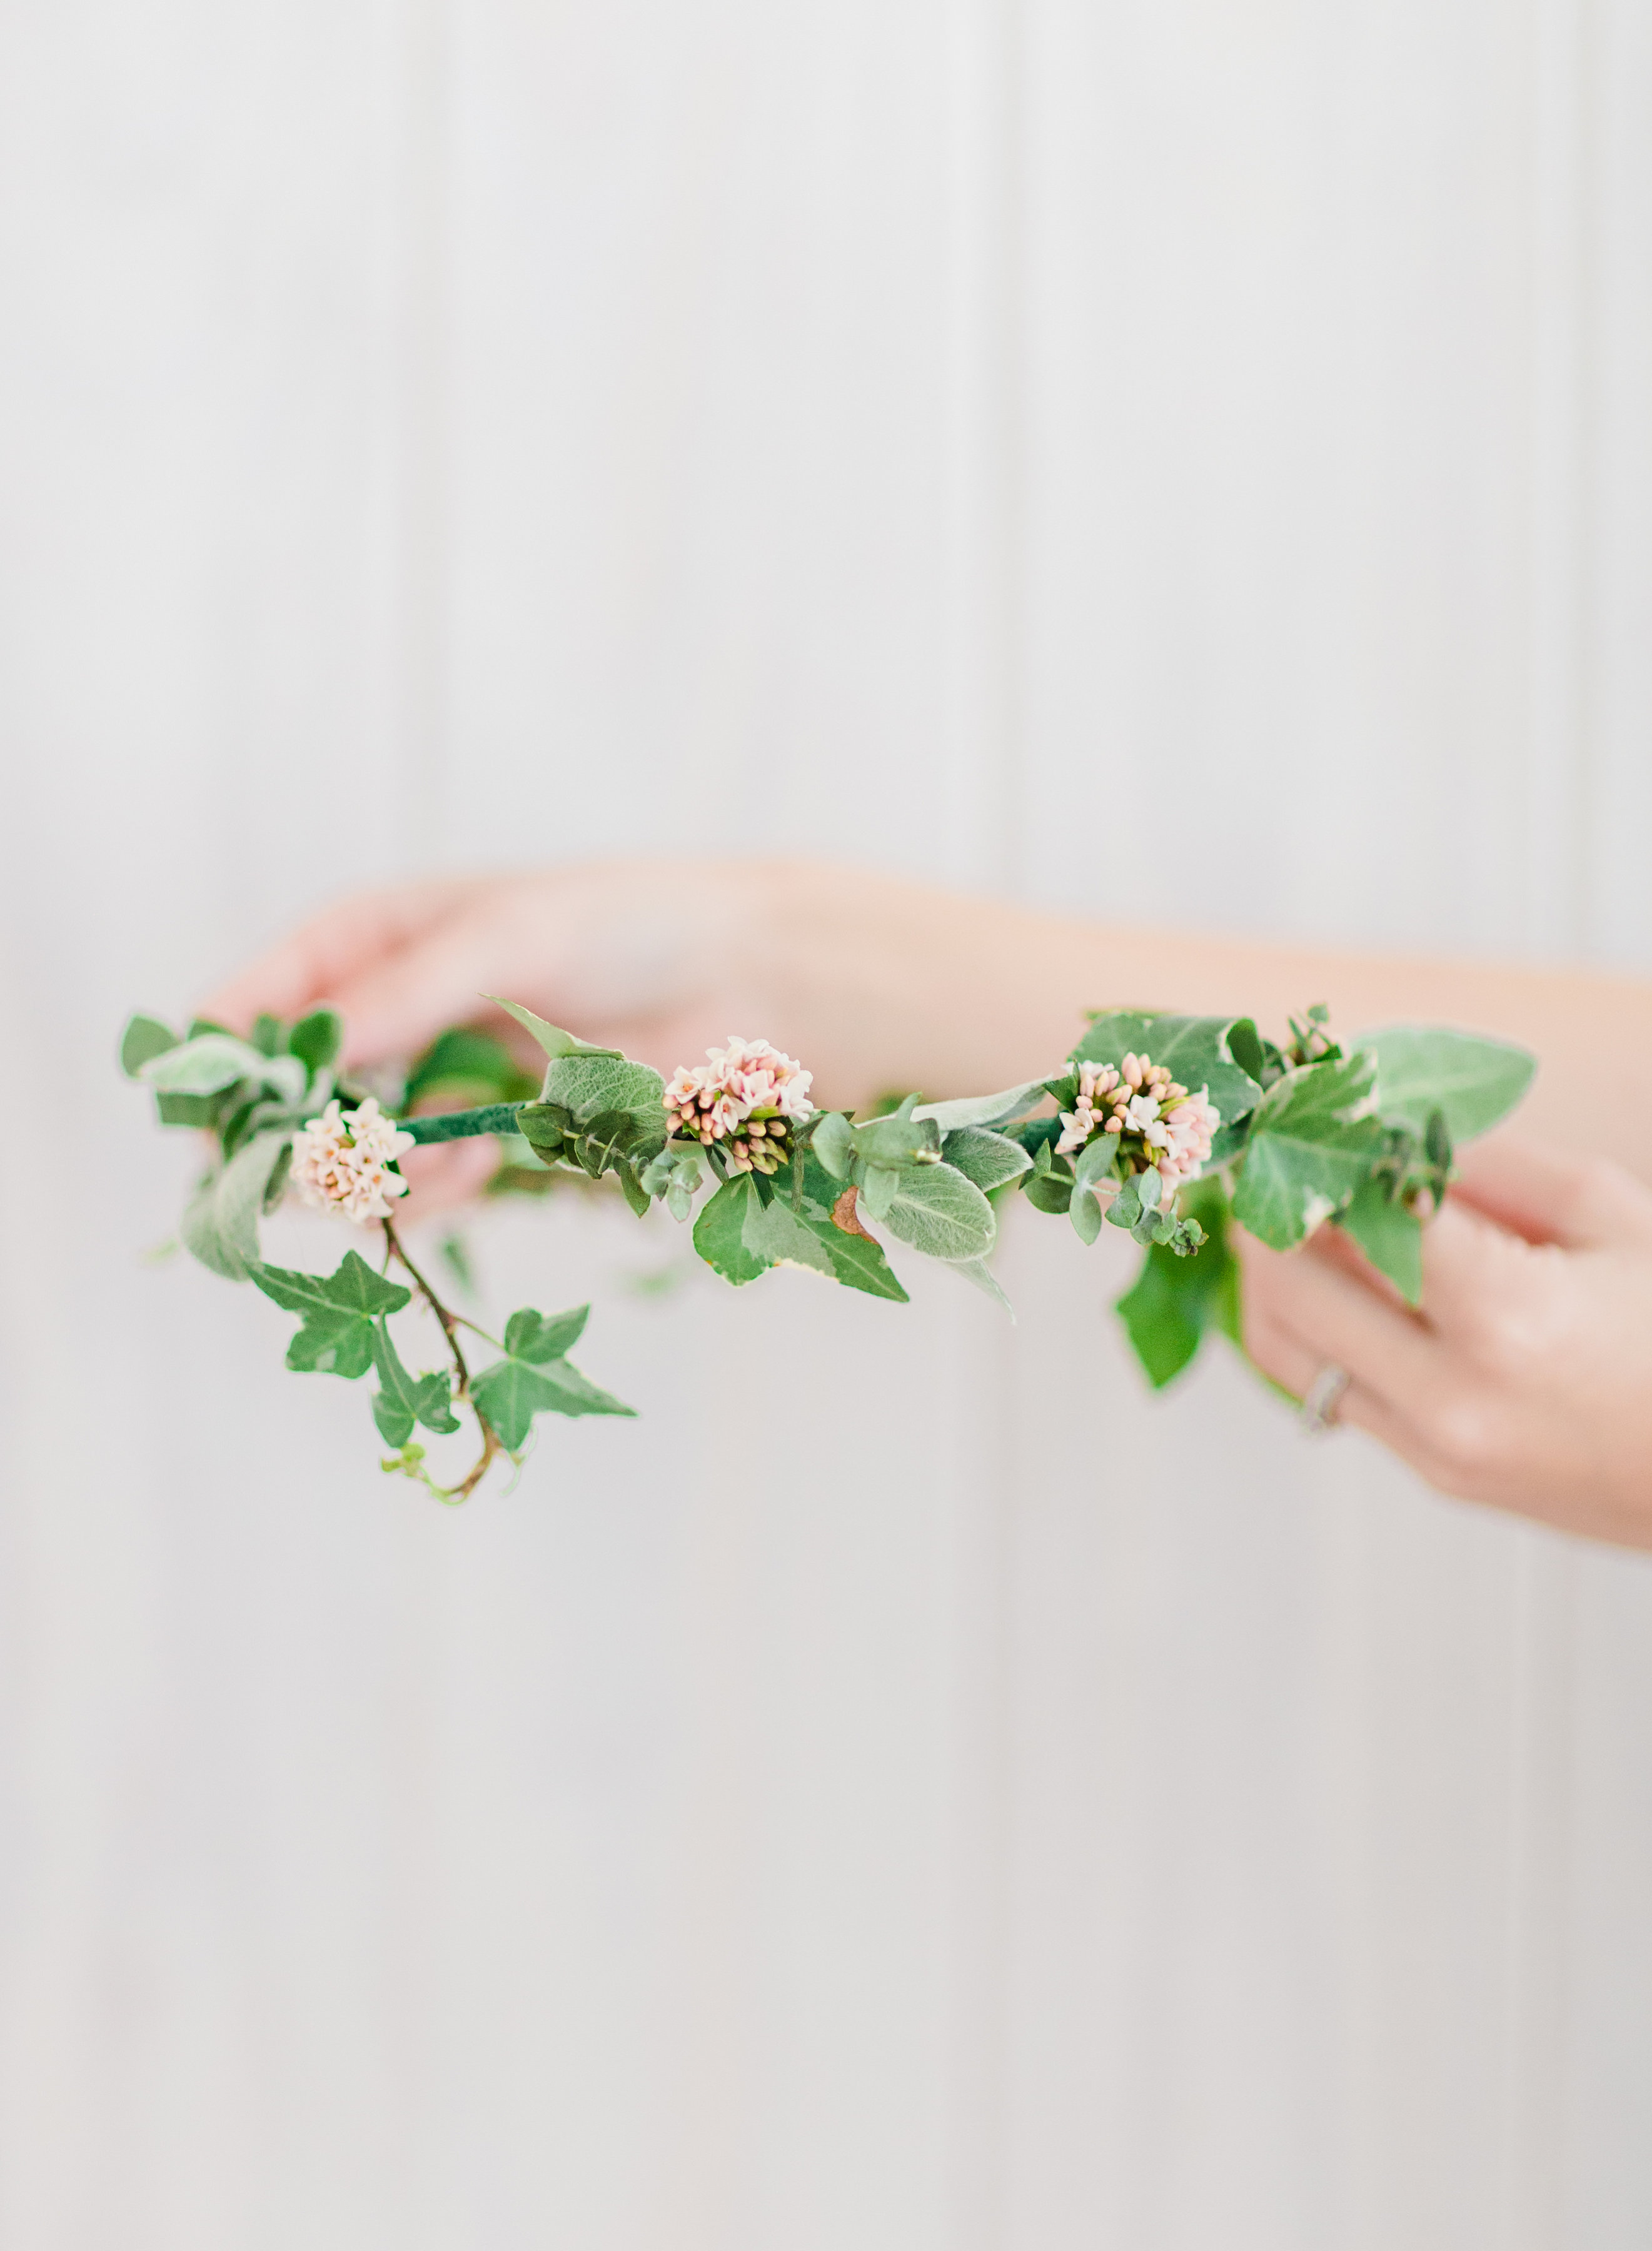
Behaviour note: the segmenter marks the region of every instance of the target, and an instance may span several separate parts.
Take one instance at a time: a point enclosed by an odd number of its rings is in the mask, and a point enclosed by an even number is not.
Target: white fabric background
[[[187,1155],[152,1133],[110,1056],[129,1006],[173,1012],[309,905],[394,870],[659,847],[808,847],[1106,913],[1389,944],[1652,961],[1652,17],[1642,0],[842,4],[181,0],[17,0],[0,17],[0,608],[5,1030],[0,1556],[0,2234],[10,2251],[1628,2251],[1652,2236],[1652,1586],[1646,1569],[1441,1504],[1353,1439],[1314,1451],[1231,1362],[1149,1403],[1112,1333],[1116,1266],[1054,1229],[1012,1228],[1003,1259],[1020,1326],[937,1277],[904,1315],[785,1275],[739,1297],[702,1277],[646,1295],[677,1241],[578,1208],[489,1223],[478,1247],[493,1303],[600,1301],[586,1358],[645,1418],[550,1432],[521,1488],[452,1518],[378,1475],[361,1393],[284,1375],[274,1311],[191,1268],[137,1263],[170,1225]]]

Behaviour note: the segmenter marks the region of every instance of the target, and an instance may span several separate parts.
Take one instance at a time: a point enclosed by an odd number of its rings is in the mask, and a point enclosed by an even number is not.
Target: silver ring
[[[1328,1364],[1314,1377],[1301,1403],[1300,1416],[1303,1429],[1312,1436],[1322,1436],[1334,1427],[1337,1410],[1351,1381],[1347,1371],[1334,1364]]]

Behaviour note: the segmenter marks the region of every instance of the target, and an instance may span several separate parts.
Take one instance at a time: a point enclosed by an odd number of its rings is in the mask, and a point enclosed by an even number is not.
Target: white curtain
[[[0,613],[6,1092],[0,1108],[0,2235],[10,2251],[1640,2251],[1652,2229],[1652,1584],[1647,1569],[1442,1503],[1350,1437],[1315,1450],[1231,1361],[1149,1401],[1107,1311],[1121,1270],[1057,1229],[1011,1227],[1003,1261],[1019,1326],[939,1277],[904,1313],[784,1275],[739,1296],[685,1267],[674,1232],[567,1200],[477,1233],[490,1303],[599,1301],[586,1359],[643,1417],[551,1431],[519,1486],[451,1516],[381,1476],[360,1391],[284,1375],[275,1310],[184,1264],[146,1267],[188,1167],[113,1070],[126,1010],[171,1013],[319,900],[395,872],[640,849],[808,848],[1114,917],[1651,967],[1652,17],[1640,0],[1418,0],[1318,10],[1296,0],[898,0],[874,7],[506,0],[16,0],[0,19]]]

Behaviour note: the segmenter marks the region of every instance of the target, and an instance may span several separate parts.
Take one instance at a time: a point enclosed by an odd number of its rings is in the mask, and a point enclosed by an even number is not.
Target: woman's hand
[[[815,1072],[817,1099],[857,1106],[888,1091],[917,1088],[936,1098],[1017,1083],[1053,1069],[1083,1029],[1083,1007],[1095,1001],[1090,963],[1052,950],[1049,922],[1007,904],[939,891],[854,869],[802,862],[633,860],[397,887],[351,898],[307,924],[205,1002],[204,1013],[242,1029],[261,1010],[288,1018],[327,1001],[345,1017],[347,1067],[409,1056],[447,1025],[482,1019],[503,1038],[514,1029],[484,996],[514,998],[583,1037],[617,1046],[666,1072],[734,1033],[771,1038]]]
[[[1329,1363],[1350,1377],[1337,1418],[1369,1430],[1444,1492],[1524,1514],[1567,1531],[1652,1548],[1652,1194],[1614,1163],[1564,1155],[1505,1132],[1463,1153],[1461,1178],[1424,1235],[1424,1310],[1415,1313],[1340,1234],[1326,1229],[1301,1251],[1281,1256],[1241,1236],[1246,1347],[1263,1371],[1298,1397]]]

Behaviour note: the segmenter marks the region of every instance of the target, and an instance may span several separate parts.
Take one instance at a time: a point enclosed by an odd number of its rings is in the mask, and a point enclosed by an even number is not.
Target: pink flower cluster
[[[1073,1111],[1062,1112],[1063,1131],[1056,1152],[1066,1155],[1083,1148],[1099,1132],[1121,1137],[1140,1171],[1153,1167],[1160,1173],[1167,1203],[1183,1181],[1195,1178],[1208,1158],[1221,1117],[1204,1087],[1193,1094],[1145,1056],[1125,1055],[1121,1069],[1086,1063],[1080,1064],[1079,1090]]]
[[[747,1041],[732,1035],[725,1049],[707,1049],[707,1063],[698,1067],[680,1066],[666,1087],[663,1098],[673,1132],[693,1137],[705,1145],[725,1143],[731,1169],[774,1174],[786,1153],[789,1125],[805,1123],[814,1112],[808,1097],[813,1075],[762,1039]]]
[[[359,1224],[389,1216],[392,1200],[406,1195],[409,1183],[388,1167],[414,1146],[414,1137],[382,1115],[377,1100],[369,1097],[346,1119],[337,1098],[330,1103],[321,1118],[309,1121],[295,1136],[290,1183],[302,1201],[312,1206],[338,1212]]]

